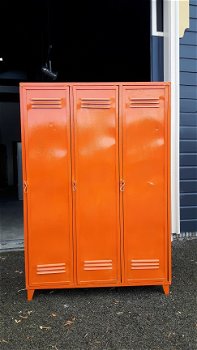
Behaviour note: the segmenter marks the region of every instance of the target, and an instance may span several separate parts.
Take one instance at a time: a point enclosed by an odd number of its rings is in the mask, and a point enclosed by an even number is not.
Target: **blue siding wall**
[[[180,208],[181,220],[181,232],[193,232],[197,231],[197,0],[190,0],[190,28],[185,32],[184,36],[180,40],[180,202],[181,210]]]
[[[164,81],[164,69],[163,46],[163,37],[157,36],[151,36],[151,81]]]

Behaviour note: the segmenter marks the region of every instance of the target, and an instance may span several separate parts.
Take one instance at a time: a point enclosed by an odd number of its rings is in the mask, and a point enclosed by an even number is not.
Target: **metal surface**
[[[167,176],[166,172],[167,166],[167,142],[166,138],[167,132],[167,127],[165,111],[165,89],[123,87],[123,103],[122,107],[123,113],[123,176],[127,184],[127,188],[123,195],[124,217],[124,246],[125,268],[125,281],[144,279],[153,279],[165,280],[167,267],[165,263],[166,249],[166,245],[165,238],[168,230],[166,218],[167,216]],[[144,259],[158,260],[158,269],[153,270],[142,264],[140,270],[133,271],[130,266],[130,262],[136,260],[140,261]],[[134,104],[135,109],[131,108],[130,101]]]
[[[169,83],[116,83],[74,84],[40,83],[38,84],[21,84],[21,105],[24,193],[25,252],[26,264],[26,284],[29,301],[32,297],[34,289],[142,285],[163,285],[164,293],[168,293],[171,279],[170,224],[170,164],[169,149],[170,145],[169,114]]]
[[[74,197],[75,237],[77,244],[76,252],[77,256],[77,280],[78,284],[90,282],[93,283],[97,282],[102,283],[108,282],[115,283],[120,280],[120,252],[119,247],[120,243],[119,212],[119,185],[118,162],[118,87],[109,88],[105,86],[98,87],[74,87],[73,92],[74,104],[73,127],[74,133],[73,144],[74,148],[73,155],[74,164],[73,175],[78,185],[77,190]],[[93,269],[84,269],[84,262],[93,260],[110,260],[112,267],[110,270],[106,264],[102,264],[102,268],[97,268],[97,272]]]
[[[26,91],[25,102],[27,108],[22,118],[23,140],[25,148],[24,175],[24,193],[26,198],[25,203],[28,220],[27,224],[28,228],[28,232],[26,240],[26,251],[28,248],[28,272],[29,276],[27,283],[31,285],[47,284],[52,285],[60,281],[65,283],[69,283],[73,280],[71,238],[71,210],[70,187],[70,127],[69,104],[69,88],[59,89],[55,88],[51,90],[49,88],[41,89],[37,89],[31,89]],[[60,269],[58,274],[54,272],[52,268],[47,270],[48,274],[41,273],[39,267],[45,264],[65,265],[65,269]],[[61,100],[64,101],[60,109],[59,101]]]

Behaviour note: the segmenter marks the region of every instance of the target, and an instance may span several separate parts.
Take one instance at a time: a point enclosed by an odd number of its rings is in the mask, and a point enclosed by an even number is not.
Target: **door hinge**
[[[26,181],[25,180],[23,185],[24,193],[27,193],[28,186]]]
[[[73,192],[75,192],[77,188],[76,181],[73,181],[72,184],[72,188]]]
[[[124,180],[120,180],[120,191],[123,192],[124,192],[125,188],[125,181]]]

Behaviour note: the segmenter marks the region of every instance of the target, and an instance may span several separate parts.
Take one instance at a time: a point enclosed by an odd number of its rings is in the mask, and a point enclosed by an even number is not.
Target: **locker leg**
[[[165,295],[168,295],[169,294],[170,286],[168,285],[162,285],[163,289]]]
[[[27,289],[27,300],[30,301],[33,299],[33,295],[35,290],[33,289]]]

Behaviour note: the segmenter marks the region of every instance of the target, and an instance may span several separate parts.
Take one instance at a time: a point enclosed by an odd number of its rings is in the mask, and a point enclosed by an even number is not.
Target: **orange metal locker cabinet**
[[[169,286],[171,282],[170,201],[170,160],[169,83],[112,83],[76,84],[39,83],[39,84],[21,84],[21,110],[23,155],[24,201],[26,286],[28,291],[28,300],[32,298],[34,289],[109,286],[154,285],[162,285],[165,293],[169,293]]]
[[[120,283],[120,236],[119,213],[119,197],[118,144],[118,87],[108,86],[92,86],[81,86],[73,87],[74,106],[73,131],[73,158],[74,162],[73,177],[75,182],[76,191],[73,191],[74,197],[74,208],[77,268],[77,283],[80,284],[109,284]]]
[[[21,111],[23,151],[24,202],[26,262],[26,282],[29,300],[31,299],[34,289],[39,288],[52,288],[61,283],[65,285],[72,283],[73,279],[73,272],[71,240],[72,214],[70,190],[70,123],[69,100],[69,88],[61,85],[55,85],[51,90],[51,85],[39,85],[29,84],[27,88],[22,83],[21,90]]]
[[[164,288],[168,291],[168,283],[164,284],[169,278],[168,253],[169,225],[168,210],[169,162],[168,147],[169,143],[168,102],[169,96],[168,86],[149,86],[125,86],[122,88],[123,142],[123,172],[122,176],[125,183],[125,190],[123,194],[124,218],[124,251],[125,271],[124,282],[130,284],[150,284],[150,282],[163,284]]]

